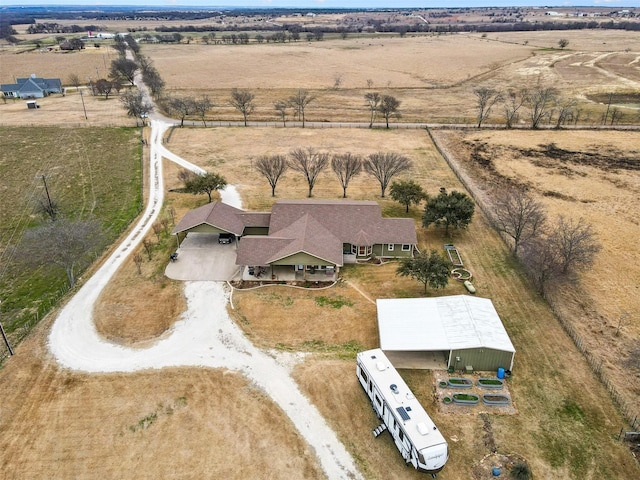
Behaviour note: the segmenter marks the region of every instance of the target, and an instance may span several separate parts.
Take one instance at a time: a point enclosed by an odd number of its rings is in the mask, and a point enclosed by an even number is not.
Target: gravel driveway
[[[150,187],[149,202],[141,220],[103,265],[81,288],[62,310],[52,327],[49,337],[49,349],[63,367],[88,372],[122,372],[178,366],[194,366],[240,370],[280,405],[315,452],[329,480],[362,478],[349,454],[317,410],[300,391],[288,372],[291,358],[279,359],[276,355],[263,352],[255,347],[229,317],[227,311],[228,293],[224,283],[211,281],[185,282],[185,292],[188,306],[180,321],[175,323],[170,334],[147,349],[134,349],[108,342],[98,335],[93,320],[93,306],[102,290],[108,283],[126,257],[144,237],[159,214],[163,200],[164,189],[162,183],[161,158],[166,157],[173,161],[176,157],[165,149],[161,142],[164,133],[171,124],[156,118],[152,123],[150,158]],[[232,186],[222,193],[224,202],[240,207],[237,192]],[[180,158],[180,165],[199,169]]]

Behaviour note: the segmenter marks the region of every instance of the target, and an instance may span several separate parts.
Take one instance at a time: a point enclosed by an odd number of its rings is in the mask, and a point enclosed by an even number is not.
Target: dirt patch
[[[479,462],[475,463],[472,469],[473,479],[476,480],[492,480],[497,477],[493,473],[494,468],[498,468],[501,476],[507,476],[517,464],[522,464],[527,465],[527,463],[523,456],[513,453],[509,454],[505,454],[493,452],[482,458]]]

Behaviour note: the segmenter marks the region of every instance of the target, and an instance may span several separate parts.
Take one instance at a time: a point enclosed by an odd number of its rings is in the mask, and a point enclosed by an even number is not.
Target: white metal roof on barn
[[[489,348],[511,352],[516,351],[490,299],[460,295],[431,298],[377,299],[378,323],[381,349],[388,351],[438,351],[477,348]]]

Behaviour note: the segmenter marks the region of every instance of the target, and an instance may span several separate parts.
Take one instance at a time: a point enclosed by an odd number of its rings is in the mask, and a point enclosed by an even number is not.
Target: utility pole
[[[85,104],[83,96],[83,92],[80,88],[79,92],[81,97],[83,108],[85,119],[88,120]]]
[[[7,337],[1,323],[0,324],[0,330],[10,356],[13,356],[13,351],[10,345]],[[0,303],[1,305],[1,300]]]
[[[54,205],[53,204],[49,194],[48,187],[46,182],[46,178],[44,174],[41,175],[47,197],[49,211],[52,212],[52,220],[55,220],[56,213],[55,210],[56,210]]]

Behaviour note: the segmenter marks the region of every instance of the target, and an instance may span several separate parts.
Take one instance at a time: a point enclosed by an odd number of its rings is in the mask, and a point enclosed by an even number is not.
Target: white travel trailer
[[[356,373],[359,381],[370,399],[375,413],[384,422],[372,432],[377,438],[384,430],[388,430],[406,463],[411,465],[419,471],[429,473],[433,476],[442,469],[448,458],[448,444],[429,416],[410,390],[402,378],[379,348],[358,353]]]

